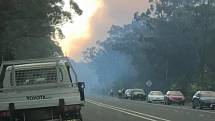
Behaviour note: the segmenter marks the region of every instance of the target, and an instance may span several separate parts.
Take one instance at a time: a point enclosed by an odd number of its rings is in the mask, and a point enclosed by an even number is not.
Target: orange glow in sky
[[[149,6],[148,1],[149,0],[74,0],[79,6],[83,11],[83,13],[81,16],[75,15],[73,17],[73,23],[66,23],[63,27],[62,25],[62,30],[65,36],[65,39],[61,40],[59,40],[60,45],[65,55],[68,56],[77,61],[81,61],[82,57],[82,53],[86,48],[91,47],[95,45],[97,40],[101,40],[101,41],[105,40],[108,35],[107,32],[113,24],[114,25],[118,25],[122,26],[122,25],[130,23],[132,20],[134,13],[138,11],[141,12],[145,11],[148,7]],[[64,9],[68,11],[70,11],[69,0],[63,0],[65,1],[65,5]]]
[[[73,59],[80,60],[80,52],[81,47],[89,43],[87,41],[91,36],[92,30],[90,23],[91,17],[93,17],[99,9],[99,8],[103,7],[103,3],[102,0],[75,0],[75,1],[83,11],[83,14],[80,16],[77,15],[73,16],[73,23],[65,23],[67,24],[63,25],[62,30],[65,36],[65,39],[61,40],[59,40],[60,45],[65,55],[68,56],[72,57]],[[63,0],[65,1],[65,5],[64,9],[67,10],[69,10],[69,0]]]

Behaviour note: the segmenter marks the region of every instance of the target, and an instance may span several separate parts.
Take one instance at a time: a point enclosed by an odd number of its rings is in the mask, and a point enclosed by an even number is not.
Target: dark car
[[[197,91],[194,95],[192,99],[192,108],[196,109],[194,108],[199,107],[201,109],[203,109],[205,107],[210,108],[214,110],[215,106],[215,92],[213,91]]]
[[[185,102],[185,98],[183,94],[179,91],[168,91],[165,96],[164,99],[164,103],[168,105],[173,104],[171,103],[176,103],[180,105],[182,104],[183,106]]]
[[[133,100],[137,99],[144,100],[146,99],[146,94],[143,89],[132,89],[131,92],[131,99]]]

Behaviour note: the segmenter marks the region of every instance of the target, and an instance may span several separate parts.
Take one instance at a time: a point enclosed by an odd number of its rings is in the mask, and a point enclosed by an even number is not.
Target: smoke
[[[136,77],[136,72],[134,68],[131,64],[131,62],[130,58],[125,55],[122,54],[114,51],[109,50],[104,54],[99,55],[96,57],[96,61],[92,63],[76,62],[72,61],[74,67],[78,76],[78,80],[80,81],[84,81],[86,85],[86,91],[89,93],[103,93],[107,94],[108,91],[112,88],[116,89],[117,88],[127,88],[126,85],[125,81],[133,81],[134,77]]]
[[[93,0],[96,1],[100,1],[97,7],[93,14],[87,18],[78,19],[74,21],[75,26],[68,27],[68,34],[62,45],[64,51],[67,56],[69,56],[76,61],[74,65],[78,74],[79,80],[87,82],[86,83],[87,90],[96,91],[101,91],[101,89],[106,89],[106,91],[111,87],[117,83],[118,86],[124,87],[124,85],[120,84],[119,80],[133,80],[130,78],[134,77],[136,72],[130,63],[130,60],[126,57],[122,55],[115,55],[116,53],[111,52],[105,56],[106,55],[101,55],[101,57],[98,57],[98,61],[93,65],[89,63],[84,63],[80,61],[81,59],[82,53],[85,49],[89,47],[94,46],[97,40],[104,40],[107,36],[107,32],[112,25],[118,25],[122,26],[123,25],[131,22],[135,12],[143,12],[149,7],[148,0]],[[83,20],[81,19],[87,19],[85,24],[80,24]],[[83,10],[83,14],[87,11]],[[83,31],[80,31],[80,28],[82,28]],[[85,6],[80,6],[81,8]],[[82,0],[85,1],[87,0]]]
[[[133,14],[138,11],[140,12],[145,11],[148,7],[149,5],[148,0],[94,0],[76,0],[80,7],[83,11],[83,15],[74,19],[74,23],[71,25],[66,24],[63,28],[63,31],[66,36],[66,39],[61,41],[60,44],[62,48],[64,53],[77,61],[81,60],[82,53],[85,49],[94,45],[95,45],[96,41],[99,40],[104,40],[107,36],[107,32],[112,25],[121,25],[129,23],[132,19],[133,18]]]

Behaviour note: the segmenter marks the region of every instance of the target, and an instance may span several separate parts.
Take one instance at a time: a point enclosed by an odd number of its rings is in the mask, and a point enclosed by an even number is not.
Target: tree
[[[22,59],[29,58],[48,57],[53,55],[53,51],[62,54],[61,48],[58,46],[57,42],[53,41],[53,39],[57,31],[62,39],[63,35],[59,27],[64,23],[72,20],[72,13],[65,11],[63,11],[63,7],[64,3],[63,0],[0,0],[0,23],[1,21],[0,28],[0,56],[5,59],[3,60]],[[81,10],[75,2],[71,0],[70,4],[72,9],[79,15],[83,12]]]
[[[141,14],[135,13],[132,23],[121,26],[113,25],[108,32],[109,36],[103,41],[101,43],[99,47],[125,54],[132,59],[131,63],[137,72],[136,79],[134,79],[129,83],[134,83],[143,87],[144,87],[147,80],[151,80],[153,83],[152,89],[166,90],[173,89],[180,89],[186,94],[191,94],[197,89],[200,90],[214,90],[215,85],[214,76],[215,71],[214,67],[215,61],[215,57],[213,54],[215,46],[214,38],[215,26],[215,1],[211,0],[158,0],[150,0],[151,5],[149,9]],[[192,87],[195,90],[191,90]]]

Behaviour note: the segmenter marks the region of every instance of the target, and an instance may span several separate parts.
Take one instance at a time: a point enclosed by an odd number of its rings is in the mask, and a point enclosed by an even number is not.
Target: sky
[[[82,52],[87,48],[93,46],[97,40],[104,40],[107,36],[107,32],[113,24],[114,25],[122,25],[130,23],[132,19],[135,12],[142,12],[146,10],[149,5],[148,4],[148,0],[75,0],[79,6],[83,11],[83,14],[80,16],[74,16],[73,19],[73,23],[69,23],[65,24],[62,28],[62,30],[66,38],[62,40],[59,41],[61,47],[65,55],[70,57],[76,61],[80,61],[82,56]],[[63,8],[66,10],[68,9],[68,4]],[[65,4],[66,3],[70,0],[65,0]]]

